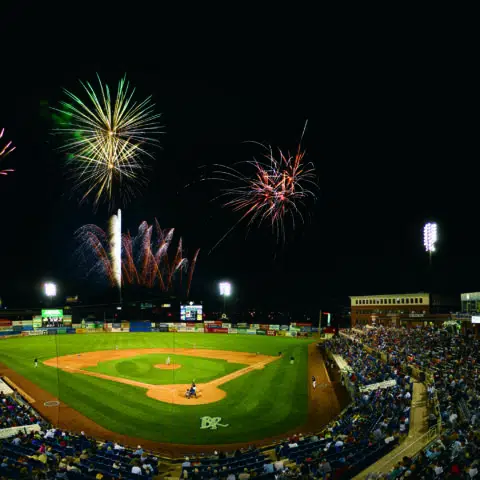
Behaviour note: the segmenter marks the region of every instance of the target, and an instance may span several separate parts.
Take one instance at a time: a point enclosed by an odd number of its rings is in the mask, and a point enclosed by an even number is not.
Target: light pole
[[[220,295],[223,296],[223,300],[224,304],[223,312],[226,316],[226,297],[230,296],[231,294],[231,284],[228,282],[221,282],[220,281],[219,286]]]
[[[44,284],[44,291],[45,295],[49,298],[49,303],[51,307],[52,305],[53,297],[55,297],[57,293],[57,289],[56,284],[51,282],[48,282]]]
[[[436,251],[435,245],[438,239],[438,228],[437,223],[432,222],[425,224],[424,229],[424,246],[429,255],[429,264],[431,267],[432,259],[432,253]]]

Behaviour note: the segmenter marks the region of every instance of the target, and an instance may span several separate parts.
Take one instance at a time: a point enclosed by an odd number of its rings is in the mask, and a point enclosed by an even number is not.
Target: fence
[[[22,433],[27,434],[33,431],[37,432],[41,430],[40,426],[36,424],[33,424],[33,425],[14,427],[3,429],[0,430],[0,439],[4,439],[9,438],[16,435],[18,433]]]

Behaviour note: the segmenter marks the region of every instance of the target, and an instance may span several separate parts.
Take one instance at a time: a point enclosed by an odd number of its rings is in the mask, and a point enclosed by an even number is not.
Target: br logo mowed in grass
[[[230,425],[219,423],[222,421],[222,417],[217,417],[203,416],[205,417],[201,417],[201,424],[200,429],[206,429],[215,430],[219,427],[227,427]]]

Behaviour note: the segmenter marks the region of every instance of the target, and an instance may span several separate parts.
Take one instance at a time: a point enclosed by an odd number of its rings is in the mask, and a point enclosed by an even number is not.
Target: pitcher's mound
[[[153,367],[164,370],[174,370],[179,368],[182,366],[179,364],[169,364],[171,365],[163,364],[158,364]]]

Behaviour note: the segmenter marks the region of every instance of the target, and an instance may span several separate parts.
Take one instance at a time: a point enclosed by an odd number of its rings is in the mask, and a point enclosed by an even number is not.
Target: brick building
[[[351,304],[351,321],[352,327],[366,325],[405,326],[409,327],[416,326],[421,326],[432,323],[440,325],[451,318],[450,312],[455,311],[455,302],[452,298],[420,292],[418,293],[354,296],[350,296]]]

